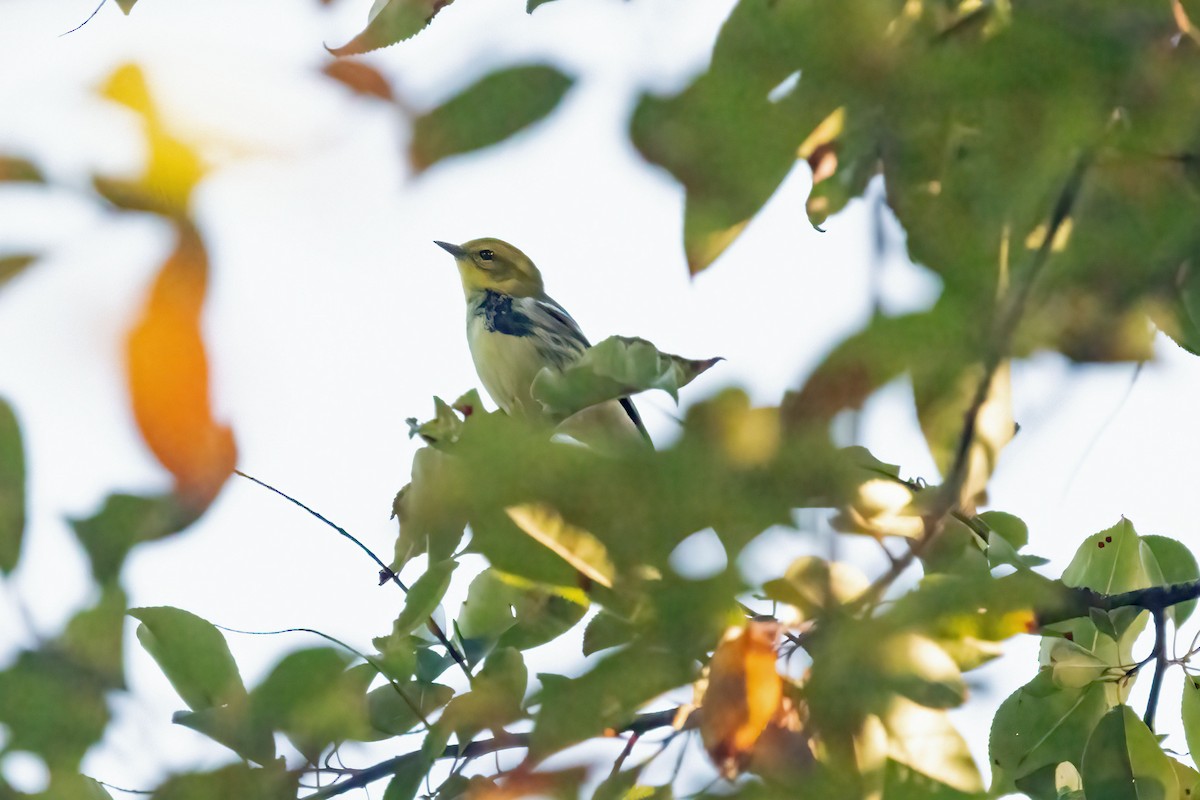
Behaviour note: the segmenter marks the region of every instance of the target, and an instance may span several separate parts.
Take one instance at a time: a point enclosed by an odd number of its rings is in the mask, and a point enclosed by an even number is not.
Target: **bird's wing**
[[[540,331],[546,331],[546,338],[557,336],[569,344],[571,350],[579,349],[571,358],[572,362],[591,346],[578,324],[563,307],[551,298],[545,296],[540,298],[531,298],[526,313],[536,317],[542,324],[533,326],[539,331],[538,335],[542,335]],[[626,396],[618,401],[638,431],[647,443],[653,443],[637,410],[630,397]],[[563,349],[554,347],[555,342],[551,341],[551,348],[562,354]],[[565,367],[565,363],[558,366]]]

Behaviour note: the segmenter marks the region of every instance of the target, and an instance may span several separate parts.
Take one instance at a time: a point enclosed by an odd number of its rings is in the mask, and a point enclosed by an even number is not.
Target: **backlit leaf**
[[[783,696],[783,681],[776,668],[779,627],[777,623],[750,620],[744,628],[732,630],[718,646],[709,664],[706,687],[703,698],[700,730],[704,745],[713,761],[727,778],[734,778],[748,761],[759,738],[779,711]]]
[[[572,83],[571,79],[552,67],[534,65],[506,68],[489,74],[437,108],[414,119],[409,158],[417,171],[423,171],[444,158],[477,150],[503,141],[548,115],[557,105]]]

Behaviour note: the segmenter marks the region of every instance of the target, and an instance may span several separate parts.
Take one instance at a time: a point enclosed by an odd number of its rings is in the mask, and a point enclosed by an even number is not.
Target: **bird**
[[[533,379],[544,368],[562,371],[582,356],[592,346],[574,319],[561,305],[546,294],[542,275],[531,259],[518,248],[497,238],[477,238],[458,245],[439,241],[433,242],[455,258],[465,296],[467,340],[477,374],[490,397],[507,415],[542,420],[547,414],[531,393]],[[556,430],[597,451],[610,454],[623,454],[654,446],[638,411],[629,396],[581,410],[560,423]]]

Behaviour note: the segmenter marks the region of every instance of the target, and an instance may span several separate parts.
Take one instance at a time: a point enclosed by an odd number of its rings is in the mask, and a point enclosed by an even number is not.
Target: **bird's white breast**
[[[468,343],[477,372],[487,392],[501,409],[512,415],[541,415],[541,406],[532,398],[530,387],[538,371],[545,365],[538,350],[535,338],[531,336],[515,336],[487,330],[485,319],[477,314],[468,318]]]

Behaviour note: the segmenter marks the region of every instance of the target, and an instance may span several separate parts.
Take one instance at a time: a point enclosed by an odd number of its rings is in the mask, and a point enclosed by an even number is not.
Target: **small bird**
[[[458,245],[434,241],[456,259],[467,303],[467,339],[477,373],[492,400],[508,415],[543,418],[545,411],[530,393],[533,380],[542,368],[562,370],[578,359],[591,345],[573,318],[545,292],[542,276],[529,257],[516,247],[496,238],[480,238]],[[638,411],[628,396],[582,410],[561,423],[557,430],[603,453],[629,452],[632,447],[653,446]]]

